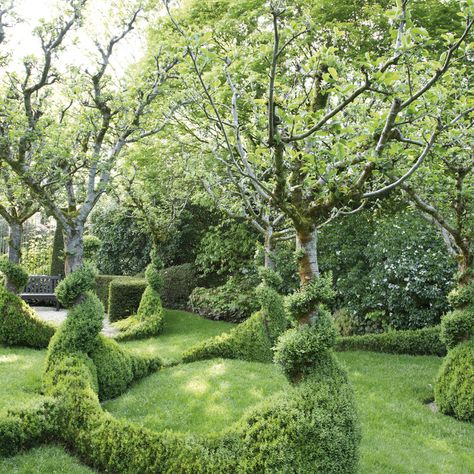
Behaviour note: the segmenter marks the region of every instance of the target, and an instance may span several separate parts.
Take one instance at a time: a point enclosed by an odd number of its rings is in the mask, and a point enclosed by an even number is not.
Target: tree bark
[[[10,261],[16,264],[19,264],[21,259],[21,245],[23,233],[23,224],[16,222],[10,222],[9,225],[8,253],[8,257]]]
[[[296,235],[297,250],[301,252],[302,254],[299,260],[299,272],[300,282],[302,286],[307,284],[312,280],[320,276],[317,254],[317,230],[314,226],[310,228],[302,229],[297,230]]]
[[[75,224],[73,225],[64,226],[63,230],[65,254],[65,274],[66,276],[80,267],[83,263],[84,248],[83,244],[84,224]]]

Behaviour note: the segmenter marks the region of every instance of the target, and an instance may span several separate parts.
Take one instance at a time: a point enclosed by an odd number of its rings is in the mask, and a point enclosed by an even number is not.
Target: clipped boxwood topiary
[[[95,289],[95,279],[97,275],[97,271],[92,264],[86,263],[78,269],[70,274],[57,285],[55,292],[59,302],[66,308],[72,307],[76,302],[80,295],[82,295],[86,292]]]
[[[469,341],[459,345],[450,350],[442,365],[438,378],[435,390],[435,401],[441,411],[446,414],[452,415],[461,420],[466,421],[474,422],[474,338]]]
[[[7,256],[0,256],[0,273],[4,274],[6,278],[7,289],[13,293],[17,293],[21,292],[23,288],[27,285],[29,276],[28,274],[21,266],[10,261]]]
[[[274,272],[266,269],[260,271],[262,282],[255,292],[262,308],[245,321],[230,331],[205,341],[189,349],[183,356],[183,360],[187,362],[218,357],[264,362],[270,362],[273,357],[272,348],[280,334],[286,330],[289,324],[284,309],[283,297],[279,295],[275,288],[281,281],[280,277]]]
[[[10,292],[7,288],[0,285],[0,343],[8,345],[32,347],[33,348],[46,348],[55,331],[54,327],[38,318],[35,312],[15,293],[24,286],[25,286],[28,280],[28,274],[19,266],[9,261],[2,257],[0,260],[0,272],[5,274],[15,290]]]

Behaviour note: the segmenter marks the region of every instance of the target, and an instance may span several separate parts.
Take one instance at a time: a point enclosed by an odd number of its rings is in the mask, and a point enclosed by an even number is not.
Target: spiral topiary
[[[117,340],[123,340],[138,339],[156,336],[162,331],[163,325],[163,310],[161,301],[160,292],[162,285],[162,264],[155,250],[152,250],[151,262],[147,269],[145,274],[147,282],[147,286],[142,296],[138,310],[136,315],[133,315],[128,318],[115,322],[114,325],[120,332],[116,337]]]

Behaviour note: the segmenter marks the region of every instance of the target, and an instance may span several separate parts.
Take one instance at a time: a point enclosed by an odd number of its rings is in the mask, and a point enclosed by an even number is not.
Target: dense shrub
[[[100,399],[115,397],[124,391],[133,381],[146,375],[160,366],[159,361],[137,357],[126,352],[114,341],[107,339],[99,334],[102,328],[104,313],[103,306],[96,295],[91,291],[84,291],[80,295],[75,295],[73,308],[69,309],[67,318],[51,340],[48,350],[43,381],[47,393],[54,394],[58,381],[64,372],[74,371],[77,364],[72,361],[71,355],[80,359],[81,365],[86,367],[88,374],[88,383],[98,391]],[[79,282],[82,289],[93,286],[95,282],[95,275],[85,266],[66,277],[64,281],[63,289],[70,289],[74,283]],[[70,291],[63,291],[63,295],[70,296]]]
[[[10,261],[7,256],[0,256],[0,273],[2,273],[6,276],[8,285],[10,290],[16,293],[21,292],[23,288],[27,285],[29,276],[27,272],[20,266]]]
[[[147,285],[146,280],[139,278],[124,277],[120,278],[114,279],[109,283],[108,314],[110,321],[117,321],[128,317],[136,313],[141,299]]]
[[[56,227],[53,240],[53,246],[51,260],[50,271],[50,275],[64,277],[65,271],[64,246],[63,228],[60,223],[56,220]]]
[[[336,304],[332,309],[346,308],[352,319],[351,327],[353,335],[369,332],[381,332],[387,329],[415,329],[438,324],[442,315],[449,309],[446,296],[452,287],[455,266],[446,251],[442,239],[424,220],[409,210],[385,200],[383,212],[371,210],[331,222],[321,229],[318,243],[321,270],[333,272],[335,288],[337,292]]]
[[[163,305],[168,308],[187,308],[188,304],[188,300],[191,293],[198,285],[198,277],[194,265],[190,263],[183,264],[166,268],[161,271],[162,279],[162,287],[160,293]]]
[[[469,341],[461,344],[450,350],[444,361],[440,371],[435,389],[435,400],[437,405],[442,412],[454,416],[460,420],[474,422],[474,338]]]
[[[440,338],[440,326],[413,330],[402,330],[398,331],[392,330],[384,333],[376,334],[368,334],[357,336],[341,337],[337,339],[336,349],[340,351],[345,351],[358,350],[398,354],[421,355],[444,355],[446,352],[446,347]]]
[[[257,283],[254,278],[230,277],[224,285],[213,288],[206,288],[198,287],[193,290],[189,298],[189,303],[192,311],[207,318],[232,322],[242,322],[258,309],[258,303],[255,292],[255,287]]]
[[[85,235],[83,240],[84,250],[84,259],[93,263],[96,264],[97,255],[102,245],[101,240],[97,236],[91,235]]]
[[[272,348],[278,337],[288,326],[283,304],[283,297],[274,289],[276,281],[270,276],[272,272],[268,271],[261,274],[263,281],[259,286],[256,293],[261,308],[248,319],[235,328],[228,332],[205,341],[189,349],[183,356],[183,360],[188,362],[216,357],[232,358],[253,361],[270,362],[273,356]]]
[[[474,422],[474,281],[464,285],[460,285],[450,293],[449,298],[454,310],[443,317],[441,324],[441,337],[449,349],[448,354],[439,372],[435,392],[435,399],[441,411],[446,414],[452,415],[459,419]]]
[[[40,349],[47,347],[49,342],[55,331],[54,327],[38,318],[34,310],[27,305],[21,298],[14,294],[7,291],[4,287],[0,286],[0,342],[7,345],[31,347]]]

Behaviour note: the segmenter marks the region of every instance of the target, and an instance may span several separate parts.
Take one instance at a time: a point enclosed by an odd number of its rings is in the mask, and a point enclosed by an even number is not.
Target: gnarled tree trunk
[[[265,232],[264,239],[264,264],[265,268],[274,269],[275,265],[273,259],[273,231],[271,228],[267,228]]]
[[[21,245],[23,233],[23,227],[22,223],[15,222],[11,221],[13,222],[9,222],[9,227],[8,250],[8,257],[10,261],[14,263],[19,264],[21,259]]]

